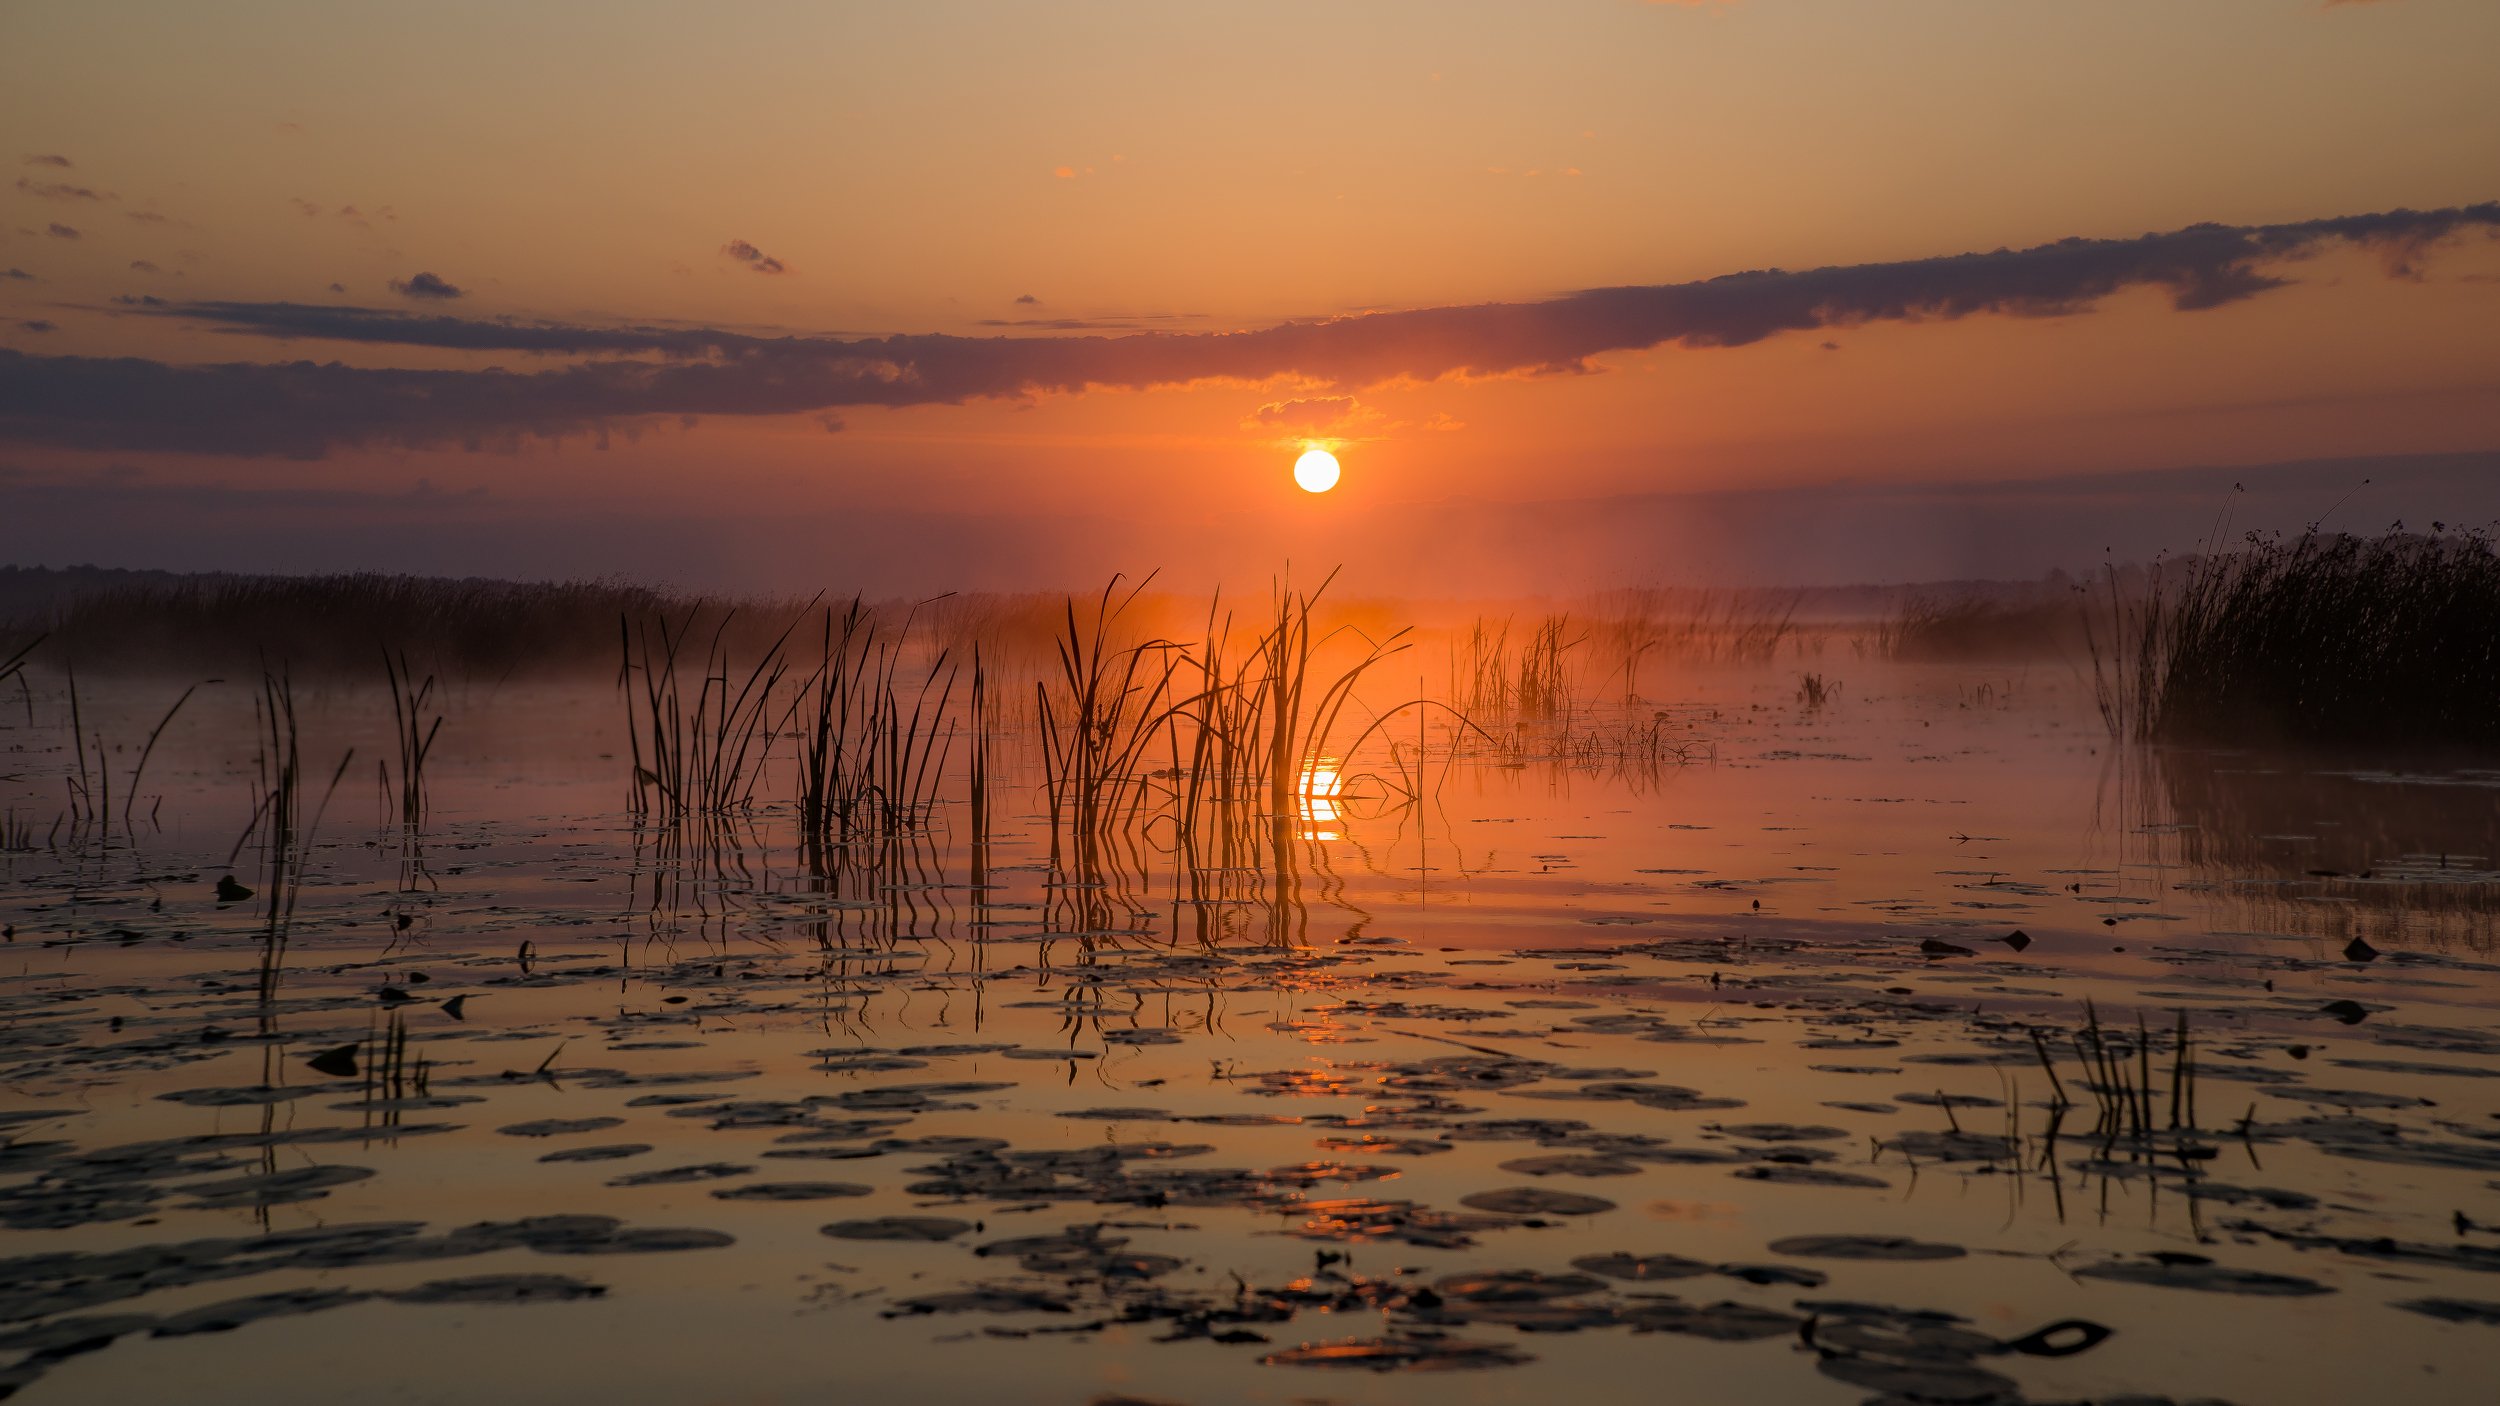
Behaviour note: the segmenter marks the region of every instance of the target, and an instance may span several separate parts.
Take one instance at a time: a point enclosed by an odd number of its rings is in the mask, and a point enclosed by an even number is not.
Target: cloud
[[[429,272],[420,271],[407,280],[392,280],[389,285],[393,291],[411,299],[432,300],[451,300],[464,296],[464,290]]]
[[[16,181],[16,188],[23,194],[42,199],[65,200],[82,200],[92,202],[112,201],[118,198],[112,194],[63,182],[37,181],[22,177]]]
[[[152,211],[124,211],[124,218],[138,223],[163,225],[174,223],[168,216]]]
[[[1012,319],[979,319],[975,325],[993,328],[1010,328],[1052,331],[1138,330],[1171,323],[1204,319],[1204,314],[1141,314],[1096,318],[1067,317]]]
[[[128,266],[131,271],[152,274],[160,272],[159,266],[150,261],[142,259],[131,261]]]
[[[1290,435],[1332,435],[1361,427],[1380,418],[1377,413],[1364,407],[1353,396],[1326,396],[1265,403],[1242,422],[1243,429],[1280,431]]]
[[[0,269],[0,279],[23,281],[35,281],[34,276],[17,267],[11,267]]]
[[[786,266],[778,259],[767,255],[753,244],[743,240],[733,240],[720,251],[725,255],[747,266],[755,272],[765,274],[778,274],[786,272]]]
[[[75,241],[83,238],[82,232],[76,228],[57,222],[48,224],[46,232],[52,238]]]
[[[1040,300],[1034,295],[1027,293],[1018,296],[1014,301],[1017,305],[1038,305]]]
[[[2079,314],[2128,289],[2161,292],[2182,313],[2227,306],[2286,285],[2282,265],[2340,248],[2373,251],[2393,276],[2416,269],[2433,244],[2464,233],[2500,231],[2500,202],[2428,212],[2398,211],[2262,226],[2202,225],[2130,239],[2069,239],[2030,248],[1798,271],[1758,270],[1684,284],[1592,289],[1541,301],[1378,312],[1243,331],[1019,336],[764,337],[709,327],[564,324],[285,303],[199,302],[152,310],[243,336],[582,358],[539,370],[392,369],[305,361],[182,366],[134,358],[37,357],[15,352],[0,360],[0,440],[94,447],[316,457],[344,445],[478,445],[613,429],[647,417],[782,415],[1228,381],[1254,384],[1289,375],[1346,396],[1389,381],[1592,372],[1599,356],[1659,346],[1738,347],[1780,335],[1894,322]]]
[[[73,164],[68,157],[56,154],[26,155],[21,163],[30,166],[43,166],[69,170]]]
[[[25,320],[17,324],[21,330],[32,333],[48,333],[56,330],[56,324],[47,320]]]

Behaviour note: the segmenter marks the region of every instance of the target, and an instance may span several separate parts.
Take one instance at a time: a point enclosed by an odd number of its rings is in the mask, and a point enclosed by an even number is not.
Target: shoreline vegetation
[[[1312,639],[1401,637],[1447,660],[1440,690],[1420,688],[1469,717],[1553,719],[1586,704],[1640,704],[1670,692],[1673,668],[1720,665],[1796,668],[1819,677],[1835,662],[2063,663],[2091,682],[2106,729],[2118,741],[2202,744],[2254,737],[2276,742],[2477,745],[2500,742],[2500,558],[2485,530],[2432,531],[2251,537],[2228,549],[2142,566],[2114,566],[2087,583],[2054,571],[2035,581],[1775,589],[1628,587],[1523,602],[1408,601],[1317,595],[1306,607]],[[613,672],[618,632],[660,625],[725,661],[765,658],[830,599],[704,597],[626,580],[535,582],[383,575],[279,576],[0,566],[0,665],[91,673],[220,674],[281,665],[301,677],[372,675],[379,652],[445,681]],[[1036,591],[851,602],[849,626],[964,662],[978,656],[991,677],[1030,677],[1059,670],[1073,595]],[[1210,601],[1155,587],[1151,576],[1124,588],[1120,646],[1205,636]]]

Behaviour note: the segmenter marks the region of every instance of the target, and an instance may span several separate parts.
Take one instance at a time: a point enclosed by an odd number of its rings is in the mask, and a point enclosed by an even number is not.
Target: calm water
[[[268,964],[266,895],[220,903],[221,874],[258,888],[251,688],[206,688],[158,743],[126,827],[118,816],[141,741],[179,687],[129,680],[84,688],[115,788],[110,836],[50,829],[75,767],[56,679],[0,711],[0,795],[28,847],[3,855],[0,1345],[27,1400],[255,1401],[1502,1402],[1512,1401],[2489,1401],[2499,1306],[2500,968],[2492,965],[2500,772],[2466,758],[2115,755],[2067,670],[1862,668],[1825,707],[1801,704],[1794,669],[1686,677],[1667,712],[1685,764],[1566,757],[1548,729],[1456,761],[1436,730],[1428,800],[1393,806],[1356,756],[1239,854],[1178,874],[1165,827],[1141,826],[1101,873],[1055,871],[1030,758],[1011,754],[981,883],[952,803],[929,834],[856,846],[811,873],[769,778],[750,822],[672,839],[627,825],[621,717],[608,686],[465,688],[451,694],[421,852],[390,822],[372,759],[389,751],[385,698],[301,686],[308,818],[346,747],[280,961]]]

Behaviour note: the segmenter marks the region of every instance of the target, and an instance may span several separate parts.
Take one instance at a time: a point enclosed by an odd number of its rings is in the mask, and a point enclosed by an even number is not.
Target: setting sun
[[[1313,448],[1302,454],[1295,463],[1293,471],[1295,481],[1305,491],[1316,494],[1330,491],[1338,483],[1341,471],[1338,461],[1333,454],[1323,449]]]

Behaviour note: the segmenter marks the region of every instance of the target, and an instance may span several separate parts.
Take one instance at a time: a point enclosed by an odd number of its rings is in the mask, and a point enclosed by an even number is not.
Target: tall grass
[[[889,834],[920,827],[933,809],[954,733],[948,716],[958,674],[941,648],[905,692],[905,670],[910,666],[911,616],[889,636],[859,599],[838,615],[829,607],[823,611],[819,659],[799,685],[785,718],[798,739],[797,794],[801,841],[820,856],[825,845],[865,833]]]
[[[255,763],[260,792],[252,817],[236,847],[236,854],[258,834],[264,859],[261,895],[266,903],[258,984],[264,1019],[277,993],[303,877],[322,815],[353,760],[354,748],[347,748],[308,821],[302,812],[305,792],[296,701],[291,677],[284,671],[264,670],[254,712],[262,746]]]
[[[384,660],[393,713],[393,730],[399,770],[395,797],[398,824],[412,840],[421,833],[431,811],[426,782],[426,766],[445,718],[436,699],[437,680],[431,673],[419,681],[405,651],[385,651]],[[385,770],[385,791],[391,791]]]
[[[152,573],[16,573],[62,578],[49,589],[21,580],[0,602],[0,619],[43,631],[92,670],[170,669],[207,674],[255,667],[263,656],[285,659],[298,674],[354,676],[369,668],[375,640],[384,640],[457,671],[495,677],[521,672],[597,669],[607,622],[622,614],[638,617],[676,608],[682,603],[657,589],[612,582],[531,583],[474,579],[453,580],[365,573],[292,577],[213,574],[173,576]]]
[[[1922,591],[1906,596],[1876,630],[1876,644],[1881,654],[1900,660],[1931,661],[2052,654],[2070,647],[2079,638],[2085,606],[2068,590],[2058,594],[2030,594],[2009,598],[1966,592],[1940,594]]]
[[[618,681],[624,700],[633,764],[628,806],[635,817],[675,824],[692,819],[725,817],[750,808],[769,741],[771,694],[789,669],[783,651],[796,619],[774,636],[744,671],[733,666],[727,632],[740,613],[734,609],[721,613],[704,636],[699,654],[687,653],[699,630],[703,607],[699,601],[673,622],[666,613],[639,623],[618,616],[622,652]],[[690,691],[684,670],[696,668]]]
[[[1517,647],[1510,642],[1510,621],[1489,622],[1479,616],[1452,650],[1450,694],[1455,708],[1480,723],[1550,719],[1568,713],[1577,693],[1573,655],[1587,640],[1586,632],[1575,633],[1569,614],[1543,616]],[[1627,676],[1636,665],[1626,665]]]
[[[2092,648],[2097,694],[2112,734],[2182,742],[2267,737],[2314,743],[2492,744],[2500,741],[2500,558],[2484,533],[2392,534],[2375,538],[2312,532],[2288,540],[2251,536],[2239,550],[2189,562],[2136,597],[2111,587],[2093,611]]]

